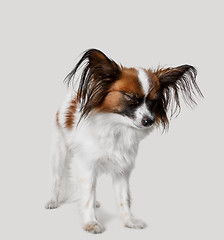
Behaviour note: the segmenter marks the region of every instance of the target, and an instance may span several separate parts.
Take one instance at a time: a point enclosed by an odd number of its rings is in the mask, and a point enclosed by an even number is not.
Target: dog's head
[[[67,83],[72,83],[77,71],[82,64],[85,63],[81,76],[77,95],[77,99],[81,106],[81,113],[82,118],[87,117],[90,112],[112,113],[117,114],[128,120],[127,123],[136,128],[146,128],[152,126],[155,122],[157,125],[162,124],[164,128],[168,125],[168,120],[167,113],[169,106],[176,112],[180,109],[179,94],[182,93],[185,101],[190,106],[195,105],[194,96],[197,93],[202,96],[201,92],[195,81],[197,73],[196,69],[192,66],[188,65],[184,65],[172,68],[159,68],[155,70],[139,68],[126,68],[117,64],[100,51],[95,49],[91,49],[86,51],[74,69],[70,72],[66,78]]]

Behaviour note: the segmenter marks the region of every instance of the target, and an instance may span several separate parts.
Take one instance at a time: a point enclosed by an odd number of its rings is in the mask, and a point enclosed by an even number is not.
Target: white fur
[[[154,118],[153,114],[149,111],[145,103],[145,101],[140,107],[136,109],[135,114],[135,119],[134,117],[133,121],[136,127],[142,128],[146,128],[142,125],[142,120],[144,116],[146,116],[150,118],[150,119],[154,119]]]
[[[144,69],[139,68],[138,71],[138,79],[141,84],[143,91],[145,95],[148,95],[150,87],[149,80],[148,76]]]
[[[141,129],[136,127],[132,120],[127,117],[120,116],[119,114],[107,113],[96,113],[92,112],[87,119],[82,120],[78,126],[76,125],[71,129],[66,129],[64,123],[66,110],[69,106],[68,104],[71,99],[71,95],[69,95],[62,106],[59,111],[59,117],[60,127],[56,126],[56,135],[54,139],[53,162],[54,184],[51,200],[47,203],[46,208],[54,208],[68,199],[68,195],[71,195],[70,189],[75,188],[75,197],[78,201],[80,210],[84,224],[84,229],[93,233],[98,233],[104,231],[103,227],[97,220],[95,214],[96,198],[95,193],[97,176],[102,173],[106,172],[112,174],[117,201],[121,216],[126,227],[137,228],[142,228],[145,226],[143,222],[134,218],[131,212],[130,205],[129,179],[130,173],[134,166],[140,140],[144,138],[152,129],[152,127]],[[75,122],[79,122],[80,114],[77,110],[75,114]],[[139,115],[144,114],[143,110],[139,111]]]

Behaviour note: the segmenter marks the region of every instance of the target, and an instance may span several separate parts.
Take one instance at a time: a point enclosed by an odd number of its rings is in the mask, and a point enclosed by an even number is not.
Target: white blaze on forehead
[[[149,86],[150,88],[149,83],[149,78],[145,70],[140,68],[139,70],[138,68],[138,79],[141,85],[145,95],[147,95],[149,92]]]

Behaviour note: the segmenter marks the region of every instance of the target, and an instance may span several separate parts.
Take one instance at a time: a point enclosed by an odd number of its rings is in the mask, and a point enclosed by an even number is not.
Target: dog
[[[97,177],[102,173],[111,173],[119,210],[125,227],[139,229],[145,228],[146,224],[132,215],[129,185],[130,174],[134,166],[139,144],[154,128],[160,126],[164,129],[168,128],[169,121],[168,112],[179,113],[180,107],[180,92],[187,105],[192,106],[196,105],[195,95],[203,96],[196,82],[197,71],[192,65],[184,65],[173,67],[152,69],[136,68],[127,68],[119,65],[98,49],[88,49],[82,56],[75,67],[65,78],[66,83],[72,87],[62,105],[56,113],[55,134],[52,154],[54,182],[51,200],[46,205],[47,210],[56,208],[68,199],[69,191],[65,190],[70,186],[75,189],[75,196],[78,203],[83,222],[83,230],[92,233],[102,233],[104,229],[103,225],[96,219],[95,208],[100,206],[96,199],[96,185]],[[81,71],[77,86],[76,76]]]

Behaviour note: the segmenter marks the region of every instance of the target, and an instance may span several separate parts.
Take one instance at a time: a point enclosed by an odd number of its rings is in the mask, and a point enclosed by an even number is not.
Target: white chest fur
[[[140,140],[146,136],[149,131],[145,130],[137,129],[130,127],[122,123],[120,116],[115,114],[98,114],[91,116],[79,124],[72,132],[72,136],[70,136],[70,145],[74,155],[74,161],[83,161],[87,164],[93,164],[98,166],[98,170],[102,172],[114,171],[122,173],[129,170],[133,168]]]

